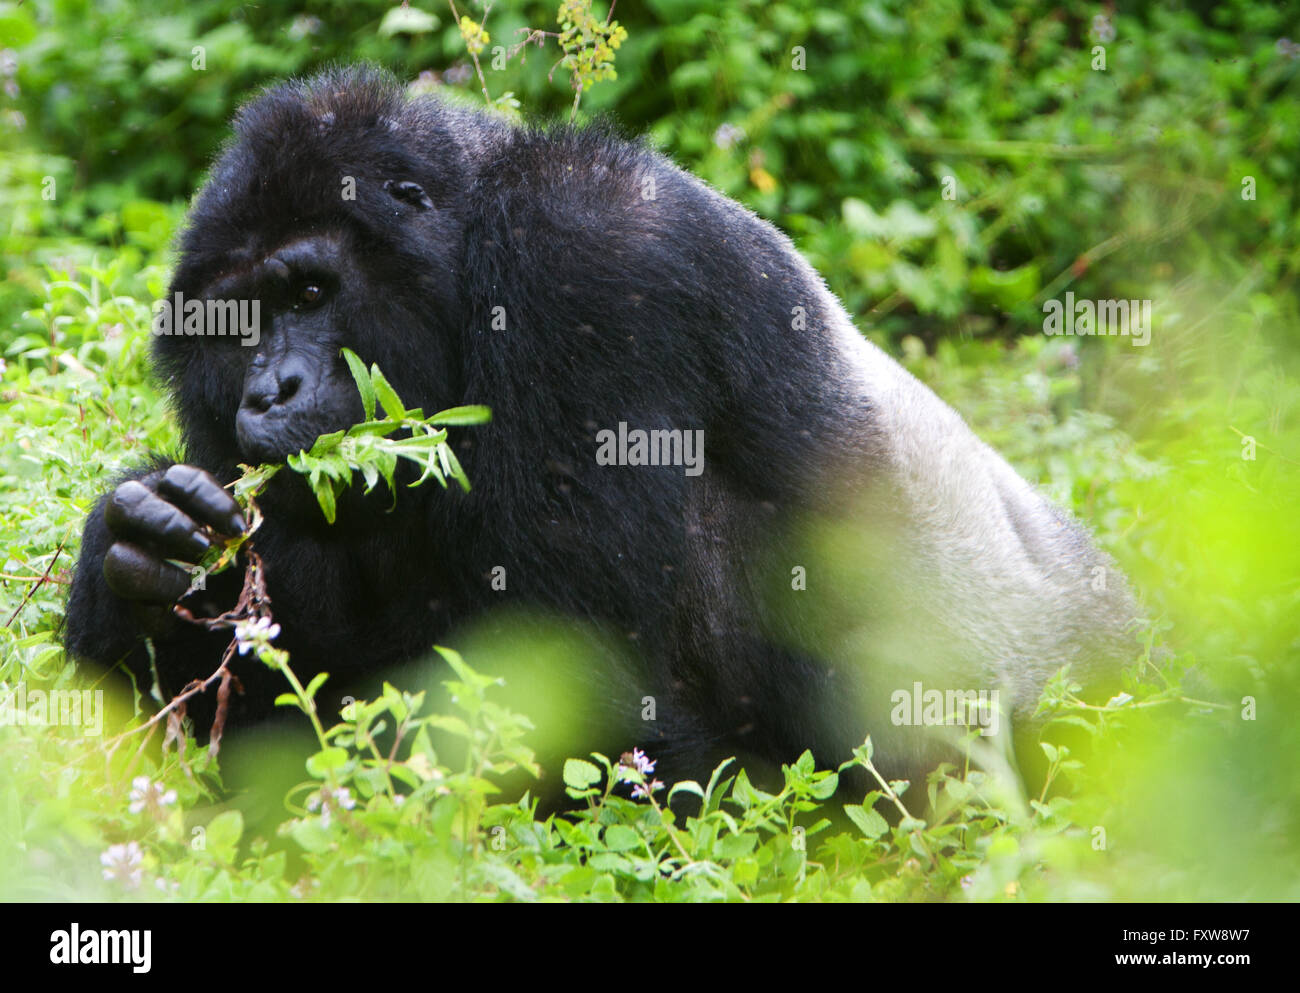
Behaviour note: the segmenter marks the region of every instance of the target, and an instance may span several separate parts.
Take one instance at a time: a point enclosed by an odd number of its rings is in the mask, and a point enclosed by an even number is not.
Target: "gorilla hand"
[[[102,563],[108,588],[124,599],[151,604],[170,604],[184,595],[191,587],[190,575],[167,559],[198,562],[212,544],[204,533],[205,525],[220,534],[235,536],[247,527],[235,499],[208,473],[193,466],[177,464],[164,471],[120,484],[105,505],[105,522],[114,540]]]

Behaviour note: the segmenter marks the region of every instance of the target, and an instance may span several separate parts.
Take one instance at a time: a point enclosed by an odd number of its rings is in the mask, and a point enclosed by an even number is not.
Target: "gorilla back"
[[[1078,527],[1049,505],[939,399],[858,333],[845,311],[782,233],[645,147],[604,127],[520,127],[407,94],[394,80],[370,69],[345,69],[270,90],[246,106],[192,211],[168,298],[258,304],[258,335],[159,334],[153,352],[184,429],[185,464],[157,460],[116,484],[89,517],[69,605],[66,642],[77,655],[152,678],[141,636],[151,636],[164,694],[215,670],[225,640],[182,624],[169,612],[190,578],[167,560],[195,561],[214,532],[244,527],[224,485],[242,463],[280,459],[361,418],[361,406],[339,349],[380,365],[405,401],[429,411],[469,402],[492,407],[493,424],[452,435],[474,488],[467,494],[401,487],[398,495],[347,493],[329,527],[298,477],[280,472],[262,502],[267,520],[257,536],[283,646],[301,678],[327,669],[339,684],[419,657],[508,604],[573,619],[602,633],[600,658],[580,672],[590,748],[615,753],[638,745],[662,760],[661,776],[701,775],[726,754],[761,763],[789,761],[809,747],[821,763],[838,763],[870,732],[883,771],[911,774],[944,753],[945,717],[930,704],[989,692],[1012,723],[1027,722],[1046,680],[1064,664],[1085,681],[1110,683],[1129,652],[1125,627],[1135,613],[1123,580]],[[258,719],[280,689],[270,671],[252,660],[236,664],[243,689],[230,721]],[[186,602],[209,612],[229,608],[235,591],[219,576]]]

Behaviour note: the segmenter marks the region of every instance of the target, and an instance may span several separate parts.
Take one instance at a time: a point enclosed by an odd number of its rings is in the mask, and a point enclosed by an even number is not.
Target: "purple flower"
[[[637,799],[649,799],[652,793],[663,789],[665,784],[656,779],[647,784],[637,784],[633,786],[632,793],[632,798]]]
[[[657,760],[650,760],[640,748],[634,748],[632,752],[622,754],[615,771],[619,782],[632,783],[639,783],[647,776],[654,772]]]

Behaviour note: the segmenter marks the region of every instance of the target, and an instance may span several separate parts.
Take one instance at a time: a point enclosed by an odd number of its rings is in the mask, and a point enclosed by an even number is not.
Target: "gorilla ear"
[[[433,209],[433,203],[421,186],[413,182],[407,181],[396,182],[388,180],[383,183],[383,188],[394,198],[418,207],[423,210]]]

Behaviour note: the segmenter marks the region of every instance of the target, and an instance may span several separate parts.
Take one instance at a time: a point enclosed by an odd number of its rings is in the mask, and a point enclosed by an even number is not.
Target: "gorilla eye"
[[[306,307],[314,306],[323,299],[324,292],[320,286],[316,284],[306,284],[300,289],[295,306]]]

